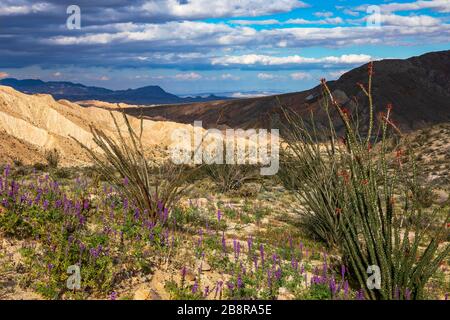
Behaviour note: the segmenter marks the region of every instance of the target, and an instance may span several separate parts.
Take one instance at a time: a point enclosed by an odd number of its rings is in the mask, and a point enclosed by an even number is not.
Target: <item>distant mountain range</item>
[[[438,123],[450,122],[450,51],[433,52],[403,60],[399,59],[388,59],[374,62],[373,95],[376,113],[386,111],[387,104],[392,103],[394,119],[401,129],[406,131],[418,129]],[[312,89],[305,91],[272,96],[178,105],[169,105],[151,108],[144,108],[144,115],[150,118],[186,123],[192,123],[196,120],[202,120],[205,127],[239,127],[246,128],[267,127],[269,118],[273,115],[282,116],[281,106],[289,108],[309,118],[309,111],[314,111],[316,120],[326,124],[328,120],[320,103],[322,88],[318,86]],[[328,83],[335,96],[341,104],[354,113],[358,112],[360,120],[368,120],[368,112],[367,99],[357,83],[367,84],[367,64],[347,72],[337,80]],[[142,110],[130,108],[125,111],[133,115],[141,114]],[[339,120],[336,125],[341,125]]]
[[[56,99],[65,99],[70,101],[99,100],[107,102],[116,103],[120,102],[130,104],[144,105],[163,104],[173,104],[199,102],[230,99],[226,97],[219,97],[214,95],[190,97],[181,97],[167,92],[158,86],[148,86],[136,89],[120,90],[111,90],[99,87],[87,86],[76,83],[61,81],[53,81],[47,82],[40,80],[30,79],[20,80],[12,78],[0,79],[0,85],[9,86],[24,93],[31,94],[50,94]]]

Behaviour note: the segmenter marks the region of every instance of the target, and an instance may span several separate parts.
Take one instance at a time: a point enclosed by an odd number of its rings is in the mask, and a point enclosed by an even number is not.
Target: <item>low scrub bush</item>
[[[159,215],[171,209],[186,188],[185,182],[190,171],[182,167],[178,167],[170,162],[159,164],[146,155],[144,147],[141,140],[143,132],[143,119],[141,122],[139,134],[134,131],[126,115],[123,113],[123,120],[128,132],[123,133],[114,114],[110,112],[116,128],[116,137],[111,137],[103,131],[91,126],[91,132],[95,143],[102,152],[101,154],[77,141],[89,154],[95,165],[94,167],[100,175],[115,186],[115,188],[136,204],[141,213],[149,216],[153,222],[158,221]]]
[[[302,203],[307,206],[303,221],[307,228],[331,246],[339,250],[350,267],[352,276],[362,289],[362,294],[368,299],[422,299],[425,285],[449,253],[450,245],[439,246],[444,239],[448,213],[443,220],[429,219],[430,215],[425,214],[421,197],[423,190],[417,178],[417,170],[413,160],[414,156],[410,148],[403,149],[392,144],[391,134],[400,135],[398,127],[393,123],[390,104],[385,112],[379,114],[379,125],[375,126],[375,119],[372,95],[372,64],[369,64],[369,85],[359,85],[369,101],[368,125],[364,127],[360,122],[357,114],[352,116],[348,110],[337,102],[324,79],[322,83],[324,107],[329,119],[329,127],[318,129],[314,124],[313,115],[311,121],[312,125],[306,125],[304,120],[292,111],[284,110],[290,126],[286,128],[286,147],[282,152],[281,179],[287,187],[295,191]],[[381,288],[370,290],[366,284],[369,265],[379,267],[381,278]],[[330,107],[337,113],[345,129],[344,136],[340,137],[330,115]]]

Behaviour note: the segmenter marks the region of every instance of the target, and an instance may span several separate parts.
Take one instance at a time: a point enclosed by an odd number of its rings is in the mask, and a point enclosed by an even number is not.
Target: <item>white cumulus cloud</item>
[[[311,79],[311,75],[307,73],[303,72],[297,72],[290,74],[290,75],[293,80],[306,80]]]
[[[187,73],[180,73],[175,75],[174,78],[177,80],[188,81],[199,80],[203,77],[201,75],[195,72],[191,72]]]
[[[150,16],[166,16],[181,19],[192,19],[215,18],[226,17],[255,16],[260,16],[283,12],[288,12],[294,9],[308,7],[306,3],[296,0],[232,0],[222,1],[200,0],[178,1],[180,0],[154,0],[152,1],[147,1],[142,5],[142,9]]]
[[[252,54],[247,55],[233,56],[226,56],[213,58],[211,62],[214,65],[259,65],[268,66],[287,65],[294,64],[292,65],[323,64],[363,64],[372,60],[372,56],[361,54],[353,54],[338,56],[331,56],[320,58],[314,58],[304,57],[297,55],[281,57],[275,56]]]

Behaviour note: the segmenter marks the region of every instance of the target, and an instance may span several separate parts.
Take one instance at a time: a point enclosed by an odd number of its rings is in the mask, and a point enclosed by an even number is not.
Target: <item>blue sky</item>
[[[334,79],[344,72],[371,60],[387,58],[405,58],[427,52],[450,49],[450,0],[402,0],[394,1],[372,0],[363,1],[349,0],[326,1],[270,0],[140,0],[136,1],[114,0],[89,1],[85,0],[1,0],[0,8],[0,77],[33,78],[58,81],[70,81],[116,89],[134,88],[149,85],[159,85],[169,92],[180,94],[231,92],[238,96],[247,91],[286,92],[302,90],[316,85],[320,78]],[[77,4],[81,11],[81,29],[70,30],[66,25],[68,5]]]

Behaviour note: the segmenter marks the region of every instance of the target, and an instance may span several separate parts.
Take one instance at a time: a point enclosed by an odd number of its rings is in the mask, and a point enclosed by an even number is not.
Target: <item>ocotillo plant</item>
[[[116,137],[110,136],[103,131],[91,126],[90,129],[93,136],[93,140],[101,152],[88,147],[75,139],[88,153],[100,174],[102,175],[138,207],[142,214],[147,214],[153,222],[156,222],[160,213],[170,209],[188,185],[182,185],[190,171],[184,167],[176,166],[171,163],[158,164],[146,155],[142,142],[143,122],[141,117],[139,135],[135,132],[130,123],[127,116],[123,113],[123,120],[127,129],[124,135],[112,111],[111,116],[114,122],[116,131]]]
[[[450,252],[450,245],[440,246],[448,216],[442,221],[429,221],[418,200],[420,185],[410,148],[403,149],[399,146],[391,147],[390,132],[400,134],[400,130],[393,124],[390,104],[385,113],[379,113],[379,125],[375,126],[374,106],[372,96],[373,63],[369,67],[369,81],[367,87],[359,84],[369,102],[369,119],[364,131],[359,119],[338,103],[326,82],[322,79],[324,109],[328,117],[327,129],[318,129],[312,116],[312,125],[307,125],[300,116],[289,110],[284,110],[288,122],[286,140],[287,147],[282,150],[282,168],[280,176],[286,186],[296,191],[303,204],[307,206],[304,221],[312,232],[340,250],[346,262],[351,266],[352,274],[368,299],[422,299],[426,283]],[[369,266],[377,266],[380,271],[381,288],[371,288],[367,284]],[[345,137],[340,139],[331,116],[330,105],[344,125]]]

